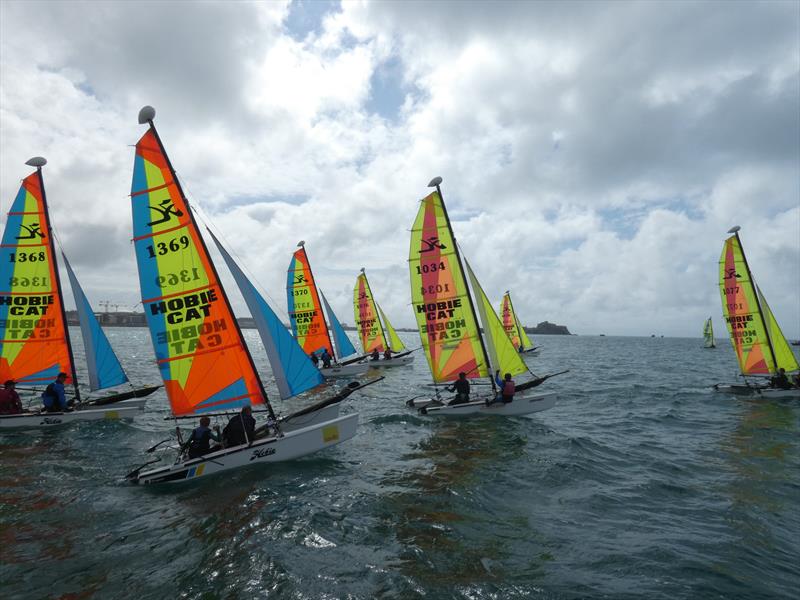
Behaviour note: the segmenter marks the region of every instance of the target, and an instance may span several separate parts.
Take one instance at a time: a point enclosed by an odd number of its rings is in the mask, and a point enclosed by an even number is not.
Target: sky
[[[297,242],[304,239],[316,278],[342,322],[353,323],[352,292],[359,269],[365,267],[374,294],[396,327],[414,327],[408,270],[409,230],[429,180],[438,174],[458,242],[490,298],[497,304],[507,288],[525,326],[548,320],[579,334],[698,336],[708,315],[723,336],[717,264],[727,229],[737,224],[752,270],[788,338],[800,335],[800,2],[705,2],[101,2],[1,0],[0,5],[0,205],[3,222],[32,156],[47,157],[44,175],[53,226],[91,302],[110,301],[129,311],[141,300],[131,238],[130,189],[135,144],[145,130],[136,117],[144,104],[156,107],[156,125],[192,206],[220,237],[279,314],[286,318],[285,273]],[[226,286],[239,316],[247,316],[245,305],[232,285]]]

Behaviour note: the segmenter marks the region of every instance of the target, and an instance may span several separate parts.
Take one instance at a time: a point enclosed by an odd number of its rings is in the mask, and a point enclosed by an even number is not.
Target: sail
[[[325,379],[278,317],[215,236],[208,231],[224,259],[242,294],[255,323],[268,356],[281,398],[286,399],[315,387],[323,382]]]
[[[99,323],[67,259],[66,255],[62,251],[62,256],[67,272],[75,301],[84,344],[90,387],[92,391],[108,388],[128,382],[128,378]]]
[[[464,372],[471,378],[488,376],[488,368],[481,345],[480,332],[470,305],[466,283],[455,249],[455,242],[450,232],[448,220],[439,192],[435,191],[421,201],[419,210],[412,228],[409,259],[412,304],[417,321],[422,342],[434,382],[451,381],[457,379],[459,372]]]
[[[399,337],[380,306],[376,304],[382,321],[385,327],[385,332],[388,339],[389,346],[393,352],[402,352],[407,348]]]
[[[74,381],[74,372],[56,262],[51,241],[51,230],[46,207],[41,171],[38,170],[24,179],[9,212],[0,249],[0,382],[12,379],[23,385],[44,385],[53,381],[60,372],[68,373],[68,382]]]
[[[518,318],[515,313],[515,318],[517,326],[520,336],[522,348],[526,350],[534,347],[533,343],[524,329]]]
[[[153,124],[137,143],[131,195],[135,252],[138,265],[142,302],[147,319],[158,365],[175,416],[208,411],[215,411],[265,403],[266,396],[236,321],[189,207]]]
[[[494,369],[499,369],[502,375],[509,373],[515,376],[528,371],[518,351],[514,346],[503,324],[493,308],[467,260],[465,260],[467,271],[476,300],[477,307],[484,330],[490,360]]]
[[[519,350],[522,344],[522,340],[520,334],[520,329],[511,302],[510,295],[507,291],[503,297],[501,304],[500,313],[504,329],[515,349]]]
[[[356,353],[356,349],[350,341],[338,319],[328,303],[324,295],[320,292],[328,317],[330,321],[339,357],[343,358]]]
[[[704,343],[704,348],[714,348],[715,344],[713,330],[712,319],[710,316],[705,323],[703,331]]]
[[[356,325],[364,353],[371,354],[375,349],[382,353],[386,348],[386,341],[385,336],[375,303],[366,275],[362,272],[357,278],[354,290],[354,313]]]
[[[791,372],[800,370],[797,360],[778,324],[761,290],[757,286],[757,290],[762,311],[768,330],[774,353],[776,364],[776,370],[782,368],[787,372]]]
[[[317,288],[310,267],[306,251],[303,246],[294,253],[288,270],[287,281],[287,292],[288,312],[293,333],[299,344],[308,355],[319,352],[325,347],[332,356],[336,356],[332,345]]]
[[[742,375],[768,375],[775,372],[775,364],[769,342],[767,331],[758,306],[754,283],[750,279],[749,272],[738,237],[734,235],[725,240],[720,260],[720,269],[719,278],[723,312],[733,347],[736,353]]]

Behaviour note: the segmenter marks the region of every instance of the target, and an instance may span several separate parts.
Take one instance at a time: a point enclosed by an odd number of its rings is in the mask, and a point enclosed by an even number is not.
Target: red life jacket
[[[515,382],[512,380],[507,380],[503,382],[503,386],[502,395],[505,396],[513,396],[515,393]]]

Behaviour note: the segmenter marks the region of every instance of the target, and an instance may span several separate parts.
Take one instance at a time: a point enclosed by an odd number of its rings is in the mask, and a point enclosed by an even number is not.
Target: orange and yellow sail
[[[375,350],[382,352],[386,349],[387,345],[385,336],[377,308],[365,273],[362,272],[358,277],[354,289],[354,313],[357,329],[364,353],[370,354]]]
[[[438,191],[434,191],[421,201],[419,210],[412,228],[409,261],[411,280],[412,305],[417,320],[422,342],[434,381],[440,382],[456,380],[460,371],[472,378],[488,376],[488,364],[482,346],[479,329],[469,299],[467,285],[458,257],[444,206]]]
[[[68,374],[68,382],[73,382],[74,372],[64,314],[56,261],[41,172],[39,169],[25,178],[9,212],[0,250],[0,382],[12,379],[23,385],[44,385],[53,381],[60,371]],[[28,164],[36,164],[33,159]]]
[[[148,322],[157,361],[173,411],[176,416],[266,403],[266,396],[226,296],[183,192],[175,179],[174,172],[152,122],[150,128],[137,143],[131,195],[135,252],[138,265],[143,306]]]
[[[307,354],[317,353],[325,349],[333,356],[335,356],[333,345],[331,341],[318,290],[313,277],[305,247],[301,246],[299,250],[295,251],[291,260],[287,274],[287,296],[288,312],[293,333],[298,342]]]
[[[733,347],[736,353],[742,375],[773,375],[780,367],[790,372],[798,369],[798,364],[765,300],[752,279],[738,235],[734,235],[725,240],[720,260],[720,269],[719,276],[723,313]]]

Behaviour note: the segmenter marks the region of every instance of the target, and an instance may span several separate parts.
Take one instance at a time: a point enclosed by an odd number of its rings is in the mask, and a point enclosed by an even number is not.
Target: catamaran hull
[[[411,355],[385,360],[383,359],[366,363],[373,368],[386,368],[406,366],[413,363],[414,357]]]
[[[296,416],[290,416],[279,419],[279,422],[282,432],[286,433],[313,426],[329,421],[333,420],[339,417],[341,402],[337,402],[310,413]]]
[[[203,457],[140,473],[135,472],[129,475],[129,481],[138,484],[179,483],[247,466],[292,460],[338,444],[354,437],[358,426],[358,414],[354,413],[308,427],[284,433],[283,437],[273,437],[255,441],[252,445],[244,445],[215,452]]]
[[[334,365],[328,368],[321,368],[320,371],[323,376],[327,378],[348,377],[363,375],[370,369],[370,363],[352,363],[354,364],[340,365]]]
[[[75,410],[71,412],[45,413],[38,414],[26,413],[15,415],[0,415],[0,430],[16,428],[46,428],[59,426],[81,421],[112,420],[130,420],[143,411],[143,406],[131,406],[120,403],[113,406],[105,408]]]
[[[520,353],[526,356],[531,356],[536,357],[540,355],[540,348],[533,348],[528,350],[524,350]]]
[[[786,389],[781,389],[777,388],[748,386],[739,384],[718,384],[712,387],[715,391],[737,395],[746,396],[755,396],[766,399],[777,398],[800,398],[800,388]]]
[[[420,413],[430,416],[452,416],[456,417],[481,415],[482,416],[520,416],[539,412],[553,408],[557,400],[557,395],[554,391],[549,393],[526,396],[526,395],[516,395],[511,403],[494,403],[489,405],[483,400],[457,405],[429,406],[420,409]]]

